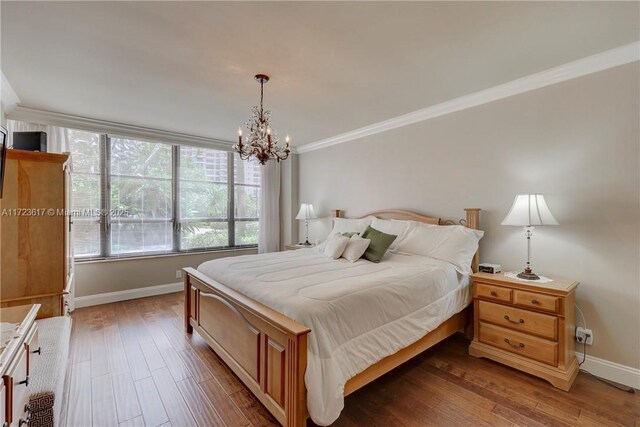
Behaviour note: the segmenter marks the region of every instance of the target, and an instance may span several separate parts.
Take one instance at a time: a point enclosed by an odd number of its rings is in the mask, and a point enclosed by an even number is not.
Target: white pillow
[[[451,263],[460,274],[472,274],[471,263],[474,256],[478,249],[478,243],[484,233],[483,231],[471,229],[460,225],[442,226],[425,224],[416,225],[416,226],[410,234],[398,248],[397,252],[403,252],[426,256]]]
[[[374,218],[371,224],[371,227],[384,233],[397,236],[390,246],[388,250],[392,252],[396,251],[397,249],[408,236],[415,226],[411,221],[399,220],[389,220]]]
[[[362,219],[338,218],[334,218],[334,225],[332,230],[330,234],[348,232],[354,232],[361,233],[365,231],[367,227],[372,223],[374,217],[370,216]]]
[[[356,234],[351,237],[347,245],[342,254],[342,257],[346,259],[352,263],[360,259],[367,249],[371,241],[370,239],[365,239]]]
[[[329,257],[333,259],[337,259],[341,256],[350,240],[348,237],[344,236],[339,233],[333,233],[327,240],[324,250],[324,255]]]

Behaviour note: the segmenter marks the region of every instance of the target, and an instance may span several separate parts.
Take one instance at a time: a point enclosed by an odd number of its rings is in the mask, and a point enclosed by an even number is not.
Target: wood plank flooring
[[[74,311],[69,374],[63,399],[61,426],[275,426],[279,425],[196,333],[190,336],[182,332],[182,293],[177,293],[80,309]],[[565,393],[536,378],[486,360],[473,358],[467,355],[468,342],[462,336],[454,336],[345,399],[344,411],[334,426],[528,426],[607,425],[640,426],[640,393],[630,394],[614,389],[587,375],[580,374],[571,392]]]

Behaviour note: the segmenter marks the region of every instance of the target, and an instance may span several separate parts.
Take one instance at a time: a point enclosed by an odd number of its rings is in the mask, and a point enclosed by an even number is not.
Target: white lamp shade
[[[559,225],[551,213],[542,194],[521,194],[516,196],[512,206],[507,215],[502,222],[501,225],[524,226],[551,225]]]
[[[302,203],[299,211],[295,218],[295,219],[300,220],[304,220],[313,219],[317,218],[312,204]]]

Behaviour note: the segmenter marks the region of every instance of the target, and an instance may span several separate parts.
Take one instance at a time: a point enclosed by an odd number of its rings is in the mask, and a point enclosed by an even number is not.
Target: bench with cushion
[[[50,427],[58,425],[67,366],[71,328],[71,318],[64,316],[36,320],[39,336],[40,354],[34,366],[30,379],[30,395],[29,399],[30,419],[29,427]]]

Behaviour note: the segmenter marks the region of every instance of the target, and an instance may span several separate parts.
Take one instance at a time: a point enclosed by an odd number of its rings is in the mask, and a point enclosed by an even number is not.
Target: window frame
[[[129,219],[117,221],[112,221],[111,214],[111,158],[112,138],[124,138],[138,140],[143,140],[135,137],[129,137],[105,133],[99,133],[99,163],[100,167],[99,184],[101,192],[100,201],[100,208],[103,213],[97,220],[91,219],[91,223],[98,222],[100,239],[99,246],[100,253],[96,255],[74,255],[74,261],[78,262],[132,258],[155,257],[165,255],[196,253],[221,251],[233,249],[257,248],[257,244],[235,245],[235,227],[237,222],[260,222],[258,218],[235,218],[235,182],[234,174],[235,168],[233,151],[228,151],[217,148],[198,147],[205,149],[226,152],[227,158],[227,193],[227,218],[192,218],[184,219],[180,218],[180,149],[189,145],[170,144],[156,141],[144,140],[148,142],[158,144],[171,145],[171,180],[172,214],[170,218],[164,219]],[[168,223],[172,225],[172,236],[173,240],[171,250],[145,251],[113,254],[111,250],[112,244],[111,232],[113,223],[119,222],[142,224],[155,222]],[[228,238],[227,245],[185,249],[181,247],[182,225],[189,222],[208,223],[227,223],[228,231]],[[261,185],[249,184],[237,184],[260,189]]]

